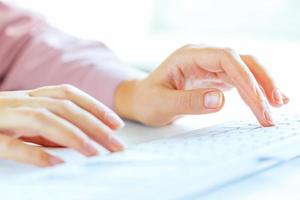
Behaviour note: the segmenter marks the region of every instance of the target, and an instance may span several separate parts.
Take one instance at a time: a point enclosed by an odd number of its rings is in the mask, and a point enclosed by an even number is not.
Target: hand
[[[282,93],[264,67],[253,57],[249,55],[239,55],[231,49],[225,48],[218,48],[195,45],[187,45],[177,50],[173,53],[154,71],[149,76],[144,79],[138,80],[126,81],[121,84],[116,93],[116,110],[119,115],[129,119],[136,120],[147,125],[156,126],[161,126],[169,123],[173,121],[179,116],[183,114],[201,114],[217,112],[221,109],[224,103],[224,96],[222,92],[231,88],[235,87],[244,101],[251,109],[262,126],[270,126],[274,124],[269,110],[268,101],[272,106],[279,107],[289,102],[288,97]]]
[[[45,146],[62,146],[74,148],[85,156],[93,156],[99,153],[91,142],[92,139],[110,151],[119,151],[123,149],[123,144],[117,137],[113,135],[113,131],[123,126],[122,120],[115,114],[105,106],[87,94],[74,87],[67,85],[60,86],[53,86],[24,91],[0,92],[0,158],[5,159],[14,160],[43,167],[56,165],[63,162],[61,159],[44,151],[40,146],[35,146],[24,143],[24,141],[31,142]]]

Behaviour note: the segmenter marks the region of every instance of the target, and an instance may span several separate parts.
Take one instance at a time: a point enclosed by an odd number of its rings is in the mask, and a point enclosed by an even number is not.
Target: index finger
[[[242,60],[238,54],[233,51],[229,49],[224,49],[226,50],[221,50],[221,55],[218,51],[220,64],[226,73],[231,79],[243,99],[246,103],[251,109],[256,116],[259,122],[264,126],[270,126],[274,125],[271,115],[270,110],[264,95],[255,78],[248,67]]]

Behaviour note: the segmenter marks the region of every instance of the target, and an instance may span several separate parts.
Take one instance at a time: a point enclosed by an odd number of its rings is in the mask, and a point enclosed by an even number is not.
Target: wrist
[[[135,105],[137,85],[140,80],[127,80],[122,82],[121,82],[116,91],[115,96],[115,110],[117,114],[121,117],[132,120],[136,120],[134,112],[135,108],[134,105]]]

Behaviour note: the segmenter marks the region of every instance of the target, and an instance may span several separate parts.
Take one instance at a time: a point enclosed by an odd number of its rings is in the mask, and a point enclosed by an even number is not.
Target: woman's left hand
[[[119,87],[116,93],[115,105],[117,113],[121,116],[130,119],[138,121],[147,125],[156,126],[160,126],[165,125],[173,121],[179,116],[185,114],[201,114],[217,112],[221,109],[224,103],[224,98],[223,91],[230,89],[235,87],[244,101],[251,109],[262,126],[270,126],[274,124],[269,109],[269,103],[276,108],[288,103],[289,98],[280,91],[270,75],[266,70],[253,56],[247,55],[239,55],[234,50],[227,48],[219,48],[196,45],[186,45],[173,53],[154,71],[147,78],[140,80],[124,81]]]

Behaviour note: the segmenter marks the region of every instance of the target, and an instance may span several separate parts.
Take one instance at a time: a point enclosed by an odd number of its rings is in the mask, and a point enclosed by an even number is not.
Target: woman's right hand
[[[113,132],[124,125],[123,121],[112,111],[92,97],[80,90],[70,85],[61,85],[57,86],[51,86],[25,91],[18,91],[0,92],[0,159],[15,160],[21,162],[43,167],[52,166],[58,164],[63,163],[63,160],[43,150],[41,146],[34,146],[23,142],[30,142],[45,146],[58,146],[71,147],[86,156],[93,156],[99,153],[91,142],[93,140],[112,152],[123,150],[124,146],[120,139],[115,136]]]

